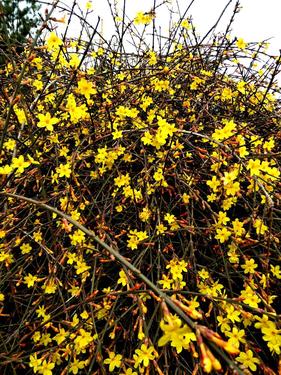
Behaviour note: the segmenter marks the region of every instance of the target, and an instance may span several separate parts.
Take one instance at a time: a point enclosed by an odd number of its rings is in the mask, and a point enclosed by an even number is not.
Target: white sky
[[[232,29],[232,36],[242,37],[246,42],[257,42],[271,38],[269,52],[274,55],[279,55],[279,49],[281,49],[281,29],[280,25],[281,9],[281,0],[240,0],[241,10],[236,16]],[[221,12],[229,0],[195,0],[186,16],[191,16],[198,32],[202,36],[213,26]],[[107,0],[92,0],[93,11],[88,18],[94,26],[98,15],[103,19],[102,27],[104,36],[109,37],[113,31],[113,25],[109,9]],[[149,11],[153,6],[154,0],[126,0],[126,13],[132,20],[138,11]],[[169,17],[169,13],[166,6],[162,6],[156,13],[156,17],[158,28],[160,24],[163,32],[168,28]],[[224,31],[226,25],[229,20],[236,1],[232,0],[232,2],[224,16],[216,29],[217,32]],[[79,21],[73,19],[68,36],[78,36],[80,28]],[[190,3],[190,0],[177,0],[182,13]],[[76,0],[83,11],[88,0]],[[63,3],[70,7],[74,1],[71,0],[64,0]],[[119,8],[122,10],[123,0],[115,0],[118,4]],[[170,0],[173,4],[176,11],[176,0]],[[160,4],[164,0],[157,0],[155,4]],[[114,0],[109,1],[114,4]],[[60,26],[59,30],[63,30]]]
[[[269,41],[269,47],[266,52],[271,55],[276,57],[280,55],[279,51],[281,48],[281,0],[240,0],[240,10],[236,15],[231,30],[231,37],[243,38],[247,43]],[[177,13],[174,13],[173,22],[179,21],[179,11],[181,16],[193,0],[90,0],[92,4],[92,11],[87,15],[87,20],[94,28],[99,15],[102,21],[98,30],[108,42],[113,34],[116,34],[113,20],[108,3],[109,2],[116,5],[119,10],[119,16],[122,16],[123,4],[126,3],[126,24],[133,20],[139,11],[148,12],[153,8],[154,1],[157,5],[168,2],[172,5],[165,4],[156,9],[156,28],[158,34],[161,27],[161,35],[169,36],[169,23],[171,15],[171,7]],[[191,17],[192,21],[196,28],[196,34],[203,37],[217,21],[220,15],[228,3],[231,2],[215,30],[215,34],[225,32],[226,27],[230,20],[237,0],[194,0],[188,12],[186,13],[185,18]],[[69,38],[78,38],[81,30],[81,25],[78,17],[72,17],[67,36]],[[81,15],[81,11],[86,15],[86,4],[89,0],[76,0],[76,2],[81,9],[75,8],[76,13]],[[135,46],[131,47],[129,35],[124,40],[123,44],[127,52],[136,52]],[[59,36],[62,36],[66,26],[60,23],[56,23],[57,27],[56,31]],[[63,4],[66,8],[71,9],[74,0],[60,0],[59,4]],[[68,13],[57,10],[53,15],[59,18],[66,14],[66,21]],[[279,87],[281,87],[281,72],[276,77]],[[152,28],[151,24],[147,29],[147,34],[151,33]],[[137,27],[140,34],[143,29],[143,25]],[[148,43],[151,47],[151,39],[148,34],[149,41]],[[244,58],[243,63],[247,64],[247,60]],[[267,59],[264,55],[263,59],[265,63]],[[100,38],[95,38],[96,43]],[[44,12],[44,6],[40,9]],[[83,37],[84,41],[89,38]]]

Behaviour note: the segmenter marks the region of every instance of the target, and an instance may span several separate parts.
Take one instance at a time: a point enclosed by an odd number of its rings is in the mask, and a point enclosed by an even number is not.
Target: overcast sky
[[[281,12],[281,0],[240,0],[241,10],[236,16],[232,31],[232,36],[242,37],[248,42],[258,42],[266,39],[270,39],[270,47],[269,52],[274,55],[278,55],[281,47],[281,28],[280,24]],[[229,0],[195,0],[187,15],[192,17],[198,33],[202,36],[212,27]],[[113,26],[110,14],[107,0],[92,0],[93,12],[88,18],[94,25],[98,14],[103,20],[102,26],[105,37],[109,37],[113,31]],[[152,7],[155,0],[126,0],[126,13],[132,20],[138,11],[149,11]],[[166,6],[162,6],[157,11],[157,26],[161,25],[162,32],[168,28],[169,16],[169,12]],[[236,1],[232,0],[231,4],[225,13],[216,31],[224,31],[226,25],[229,20]],[[79,30],[79,20],[73,21],[68,36],[78,36]],[[190,3],[190,0],[177,0],[182,13]],[[88,0],[76,0],[80,7],[84,10]],[[70,7],[74,1],[71,0],[64,0],[64,4]],[[124,0],[117,0],[121,11]],[[170,0],[174,5],[176,11],[176,0]],[[156,4],[160,4],[164,0],[156,0]],[[59,32],[63,29],[60,27]],[[110,1],[114,4],[114,0]]]

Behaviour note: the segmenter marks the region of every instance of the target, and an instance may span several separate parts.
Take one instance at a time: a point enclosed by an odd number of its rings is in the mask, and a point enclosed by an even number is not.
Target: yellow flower
[[[55,117],[52,118],[49,112],[48,111],[45,115],[43,114],[38,114],[39,121],[37,124],[38,127],[41,128],[45,128],[51,132],[54,130],[53,125],[59,122],[59,119]]]
[[[246,82],[244,81],[239,81],[237,84],[237,90],[243,94],[245,94],[246,90],[245,89]]]
[[[247,169],[250,170],[250,175],[253,176],[255,175],[258,176],[260,175],[261,165],[261,163],[259,159],[250,159],[247,164]]]
[[[84,368],[86,364],[86,361],[80,361],[76,359],[74,359],[74,361],[70,363],[70,367],[69,369],[70,373],[73,373],[74,375],[78,374],[79,370]]]
[[[0,174],[5,175],[7,175],[11,173],[13,169],[12,166],[6,164],[6,165],[0,167]]]
[[[185,19],[183,20],[182,21],[180,25],[182,25],[180,26],[187,30],[191,29],[191,25],[187,19]]]
[[[14,108],[14,110],[17,116],[19,123],[22,124],[22,125],[27,123],[26,114],[25,116],[25,111],[23,109],[19,108],[15,105]]]
[[[52,31],[46,41],[47,43],[47,48],[50,50],[58,47],[62,45],[63,43],[61,39],[53,32]]]
[[[154,79],[153,83],[155,90],[159,92],[164,91],[169,89],[169,82],[168,80],[164,80]]]
[[[43,306],[39,306],[37,310],[36,311],[38,317],[44,317],[46,314],[46,308]]]
[[[85,5],[87,10],[93,9],[92,8],[92,2],[91,1],[87,1],[86,5]]]
[[[182,349],[187,349],[189,346],[191,341],[196,341],[196,336],[186,324],[182,325],[182,321],[176,316],[169,315],[165,317],[165,320],[161,320],[160,324],[160,328],[164,331],[164,335],[159,339],[158,344],[160,346],[165,346],[169,341],[171,346],[176,348],[177,353],[181,353]],[[166,319],[167,323],[164,323]]]
[[[221,95],[222,102],[223,101],[231,100],[234,95],[233,94],[232,90],[229,88],[223,88]]]
[[[38,331],[34,331],[36,332],[32,335],[32,339],[34,342],[35,343],[39,342],[41,338],[41,333]]]
[[[20,248],[22,253],[23,254],[28,254],[32,249],[32,248],[29,244],[23,243],[25,244],[22,244]]]
[[[161,168],[158,168],[156,172],[153,175],[153,177],[156,182],[160,182],[160,181],[164,180],[163,171]]]
[[[270,270],[273,275],[274,276],[278,279],[281,279],[281,276],[280,265],[273,266],[271,263],[270,268]]]
[[[254,223],[253,226],[256,230],[257,235],[261,235],[265,234],[266,231],[268,231],[268,226],[267,226],[263,223],[261,219],[257,218]]]
[[[65,164],[60,164],[59,167],[56,168],[56,173],[58,173],[59,177],[64,177],[69,178],[71,174],[71,166],[67,163]]]
[[[12,160],[12,162],[11,167],[17,169],[17,173],[23,173],[25,168],[28,168],[30,166],[30,162],[26,161],[24,161],[24,159],[23,155],[20,155],[17,159],[15,156]]]
[[[155,232],[159,235],[160,234],[166,233],[165,232],[168,228],[161,223],[160,223],[156,226],[157,232]]]
[[[76,270],[76,274],[78,275],[83,274],[83,277],[87,277],[88,274],[89,276],[89,272],[87,272],[90,268],[91,267],[87,265],[85,261],[83,261],[77,260],[76,265],[74,267]]]
[[[269,320],[268,316],[264,314],[261,318],[259,316],[255,316],[255,319],[259,322],[254,324],[255,328],[260,329],[261,329],[262,332],[265,332],[266,329],[271,328],[275,328],[275,323],[273,321]]]
[[[32,84],[33,86],[33,88],[34,86],[36,90],[39,91],[43,89],[43,82],[40,80],[34,80]]]
[[[72,54],[69,62],[69,66],[75,68],[77,68],[78,67],[80,63],[80,59],[78,55],[75,53],[73,54]]]
[[[212,138],[217,141],[221,141],[233,136],[236,130],[236,125],[231,119],[230,121],[226,120],[222,120],[222,122],[225,126],[222,128],[217,128],[212,135]],[[225,91],[223,91],[224,97],[228,98],[233,96],[228,92],[228,97]]]
[[[34,277],[33,275],[29,273],[27,277],[26,275],[24,278],[24,283],[26,283],[28,288],[32,287],[37,280],[38,282],[38,277],[35,275]]]
[[[241,320],[240,315],[240,311],[236,309],[235,308],[234,306],[230,304],[231,305],[226,305],[225,309],[227,313],[227,318],[233,323],[237,321],[238,322],[242,321]]]
[[[109,364],[109,372],[113,372],[114,371],[115,367],[120,368],[122,360],[122,355],[118,354],[115,354],[115,352],[109,352],[109,356],[108,358],[104,360],[104,364]]]
[[[183,193],[182,198],[183,202],[186,204],[188,204],[190,200],[190,195],[186,194],[188,193]]]
[[[132,235],[127,242],[127,246],[131,249],[133,249],[131,250],[137,249],[139,242],[140,242],[138,238],[136,237],[138,236]]]
[[[125,270],[121,270],[119,273],[119,278],[117,282],[117,284],[122,284],[122,286],[126,286],[128,283],[127,277],[125,272],[123,271]]]
[[[90,99],[90,95],[96,94],[97,92],[97,90],[93,87],[93,83],[88,81],[84,78],[80,78],[82,79],[79,82],[78,80],[78,85],[77,92],[82,95],[84,95],[86,99]]]
[[[237,178],[238,173],[239,172],[235,169],[228,172],[224,172],[224,177],[222,177],[222,178],[224,185],[226,185],[232,182]]]
[[[133,355],[134,361],[135,359],[135,363],[134,367],[136,368],[139,367],[142,362],[144,367],[148,367],[149,363],[149,361],[155,359],[155,354],[153,353],[155,350],[153,346],[147,347],[147,345],[146,344],[142,344],[140,349],[136,349],[135,352],[136,354]]]
[[[252,350],[248,350],[245,352],[241,352],[239,356],[235,358],[237,359],[236,360],[242,364],[244,368],[250,368],[251,371],[257,371],[257,366],[255,365],[260,363],[259,359],[253,356],[253,354]]]
[[[48,294],[52,294],[56,292],[57,286],[54,281],[55,280],[51,279],[45,283],[44,284],[42,287],[42,288],[44,291],[44,293]]]
[[[216,200],[217,198],[216,194],[212,193],[213,194],[209,194],[207,197],[208,202],[212,202]]]
[[[53,340],[57,342],[58,345],[60,345],[66,338],[69,334],[67,333],[69,332],[66,332],[64,328],[60,328],[58,333],[53,337]]]
[[[238,40],[237,38],[236,45],[239,49],[245,49],[247,47],[247,43],[241,38],[239,38]]]
[[[107,146],[102,147],[104,148],[98,148],[97,153],[97,155],[95,157],[95,162],[98,163],[104,163],[106,160],[108,156],[108,153]]]
[[[221,182],[216,178],[218,177],[214,176],[213,175],[212,180],[208,180],[206,183],[213,191],[214,192],[218,192],[219,189],[218,188],[221,184]]]
[[[119,187],[125,186],[130,184],[130,181],[131,179],[128,173],[125,175],[121,175],[115,178],[114,179],[114,183],[117,187],[121,188]]]
[[[231,235],[231,232],[225,227],[221,228],[223,229],[217,229],[217,233],[215,237],[217,239],[221,242],[219,243],[223,243],[227,241]]]
[[[112,135],[114,140],[122,138],[122,130],[120,130],[116,129],[116,130],[112,132]]]
[[[139,243],[144,240],[148,237],[147,233],[144,231],[130,230],[129,234],[128,235],[129,239],[127,242],[128,247],[132,249],[132,250],[136,249]]]
[[[157,53],[156,55],[155,51],[149,51],[148,56],[149,56],[148,65],[152,66],[156,64],[157,62]],[[145,97],[144,99],[143,97],[142,104],[140,106],[145,112],[147,108],[153,101],[151,97]]]
[[[86,331],[85,330],[81,328],[79,331],[79,335],[74,339],[75,348],[79,353],[84,349],[94,340],[90,332]]]
[[[161,286],[162,284],[163,289],[171,289],[171,285],[173,284],[173,279],[170,279],[169,276],[163,275],[162,280],[160,280],[158,281]]]
[[[39,370],[40,374],[45,375],[52,375],[52,370],[55,366],[55,364],[53,363],[48,363],[45,359],[42,364],[38,367],[38,372]]]
[[[75,245],[80,244],[85,241],[85,233],[78,229],[79,230],[76,230],[73,234],[69,236],[71,239],[71,244],[75,246]]]
[[[30,355],[29,360],[29,366],[33,368],[34,373],[35,373],[39,370],[39,366],[40,367],[42,363],[42,359],[38,358],[37,359],[37,354],[35,353],[34,355]]]
[[[232,223],[233,228],[235,237],[240,236],[241,236],[245,233],[245,229],[243,227],[243,222],[240,222],[239,219],[236,218]]]
[[[229,220],[230,222],[229,216],[228,218],[226,212],[222,211],[219,211],[218,216],[218,224],[219,226],[224,225],[226,225]]]
[[[33,233],[33,237],[34,241],[38,242],[42,241],[42,233],[39,231]]]
[[[3,147],[7,149],[8,150],[13,150],[16,144],[16,141],[12,139],[7,140],[9,141],[4,142]]]
[[[144,207],[142,211],[140,212],[139,217],[141,221],[147,222],[149,219],[151,215],[151,212],[148,207]]]
[[[146,131],[142,137],[141,140],[142,141],[144,145],[150,145],[152,144],[152,140],[153,140],[152,136],[149,131]]]
[[[152,13],[148,13],[138,12],[134,20],[134,23],[137,25],[145,24],[149,24],[153,19],[156,16],[151,12]]]
[[[226,195],[230,196],[228,195],[235,196],[240,190],[240,184],[237,180],[236,182],[231,181],[231,182],[224,186],[226,193]]]
[[[246,289],[241,291],[241,297],[243,298],[243,302],[251,307],[256,308],[258,308],[258,303],[262,301],[261,300],[255,293],[251,288],[250,286],[247,286]]]
[[[254,274],[255,272],[255,268],[259,267],[258,266],[255,262],[253,258],[250,259],[245,261],[245,264],[240,267],[243,269],[244,269],[244,273],[247,274],[247,273]]]
[[[245,335],[245,330],[238,330],[238,328],[237,327],[233,327],[232,331],[229,332],[225,332],[225,334],[228,338],[229,337],[228,343],[238,349],[239,349],[240,343],[240,342],[244,344],[246,342],[244,337]]]
[[[274,352],[279,355],[281,352],[281,339],[280,330],[278,330],[274,322],[270,322],[271,324],[267,327],[263,327],[261,330],[263,334],[263,340],[266,341],[269,348],[271,352]]]
[[[48,346],[48,345],[52,340],[49,333],[45,333],[47,334],[42,334],[41,338],[40,338],[39,342],[41,345]]]
[[[205,269],[201,269],[203,270],[198,271],[198,275],[200,278],[204,280],[209,278],[210,276],[209,272]]]
[[[170,271],[172,275],[173,280],[176,281],[180,280],[181,281],[183,280],[183,276],[182,274],[183,272],[187,272],[187,264],[184,260],[172,259],[166,267],[166,269],[170,269]]]
[[[227,317],[219,316],[217,316],[218,325],[223,333],[224,332],[231,330],[230,329],[230,324],[229,326],[230,321]]]
[[[164,220],[168,222],[168,224],[173,224],[176,220],[176,219],[175,215],[168,213],[166,213],[164,217]]]

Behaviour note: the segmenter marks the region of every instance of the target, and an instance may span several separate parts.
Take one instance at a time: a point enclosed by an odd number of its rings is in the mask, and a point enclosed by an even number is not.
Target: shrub
[[[263,44],[248,43],[228,35],[231,22],[222,36],[211,32],[200,40],[190,19],[182,17],[170,30],[169,38],[165,39],[152,30],[153,49],[145,40],[145,32],[157,19],[157,7],[150,12],[137,14],[134,20],[119,19],[114,8],[117,42],[102,40],[99,31],[99,19],[94,27],[88,21],[89,10],[81,15],[82,30],[87,30],[89,40],[72,40],[57,35],[52,26],[57,22],[50,10],[42,27],[49,30],[47,37],[40,42],[41,28],[20,59],[15,57],[2,73],[4,84],[1,94],[1,164],[0,168],[1,196],[0,260],[1,272],[0,316],[1,322],[1,365],[4,373],[75,374],[96,374],[112,372],[126,374],[190,374],[215,372],[240,373],[256,372],[271,374],[278,370],[281,340],[279,325],[280,308],[276,300],[280,289],[280,153],[280,105],[276,81],[281,59],[267,55]],[[134,52],[125,52],[127,34],[134,40]],[[71,8],[70,23],[76,11]]]

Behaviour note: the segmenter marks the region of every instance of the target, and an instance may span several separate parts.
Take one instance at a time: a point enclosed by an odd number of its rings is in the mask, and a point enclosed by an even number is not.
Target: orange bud
[[[203,317],[203,315],[199,312],[194,309],[191,308],[186,306],[181,302],[177,300],[174,300],[175,305],[176,304],[185,312],[192,318],[196,320],[197,319],[202,319]]]
[[[235,347],[222,339],[220,335],[204,326],[198,326],[199,331],[208,339],[213,342],[218,346],[222,348],[230,354],[235,355],[239,354],[240,350]]]
[[[212,364],[211,360],[208,356],[207,354],[207,350],[205,344],[202,342],[200,342],[199,346],[201,354],[201,358],[200,362],[204,372],[209,373],[212,371]]]
[[[36,55],[35,54],[31,54],[28,59],[29,62],[33,60],[35,57],[36,59]]]
[[[212,365],[214,369],[214,370],[219,371],[222,369],[221,363],[219,361],[212,353],[207,347],[206,350],[207,355],[210,359],[212,363]]]
[[[14,99],[12,103],[12,105],[13,105],[17,104],[20,100],[21,99],[21,95],[17,95]]]
[[[158,302],[161,302],[161,298],[157,296],[154,292],[150,291],[147,292]]]
[[[164,317],[168,317],[170,316],[170,312],[167,305],[164,301],[162,301],[161,306],[164,316]]]
[[[202,368],[203,366],[203,371],[207,373],[210,373],[212,370],[212,363],[209,357],[205,357],[201,362]]]

